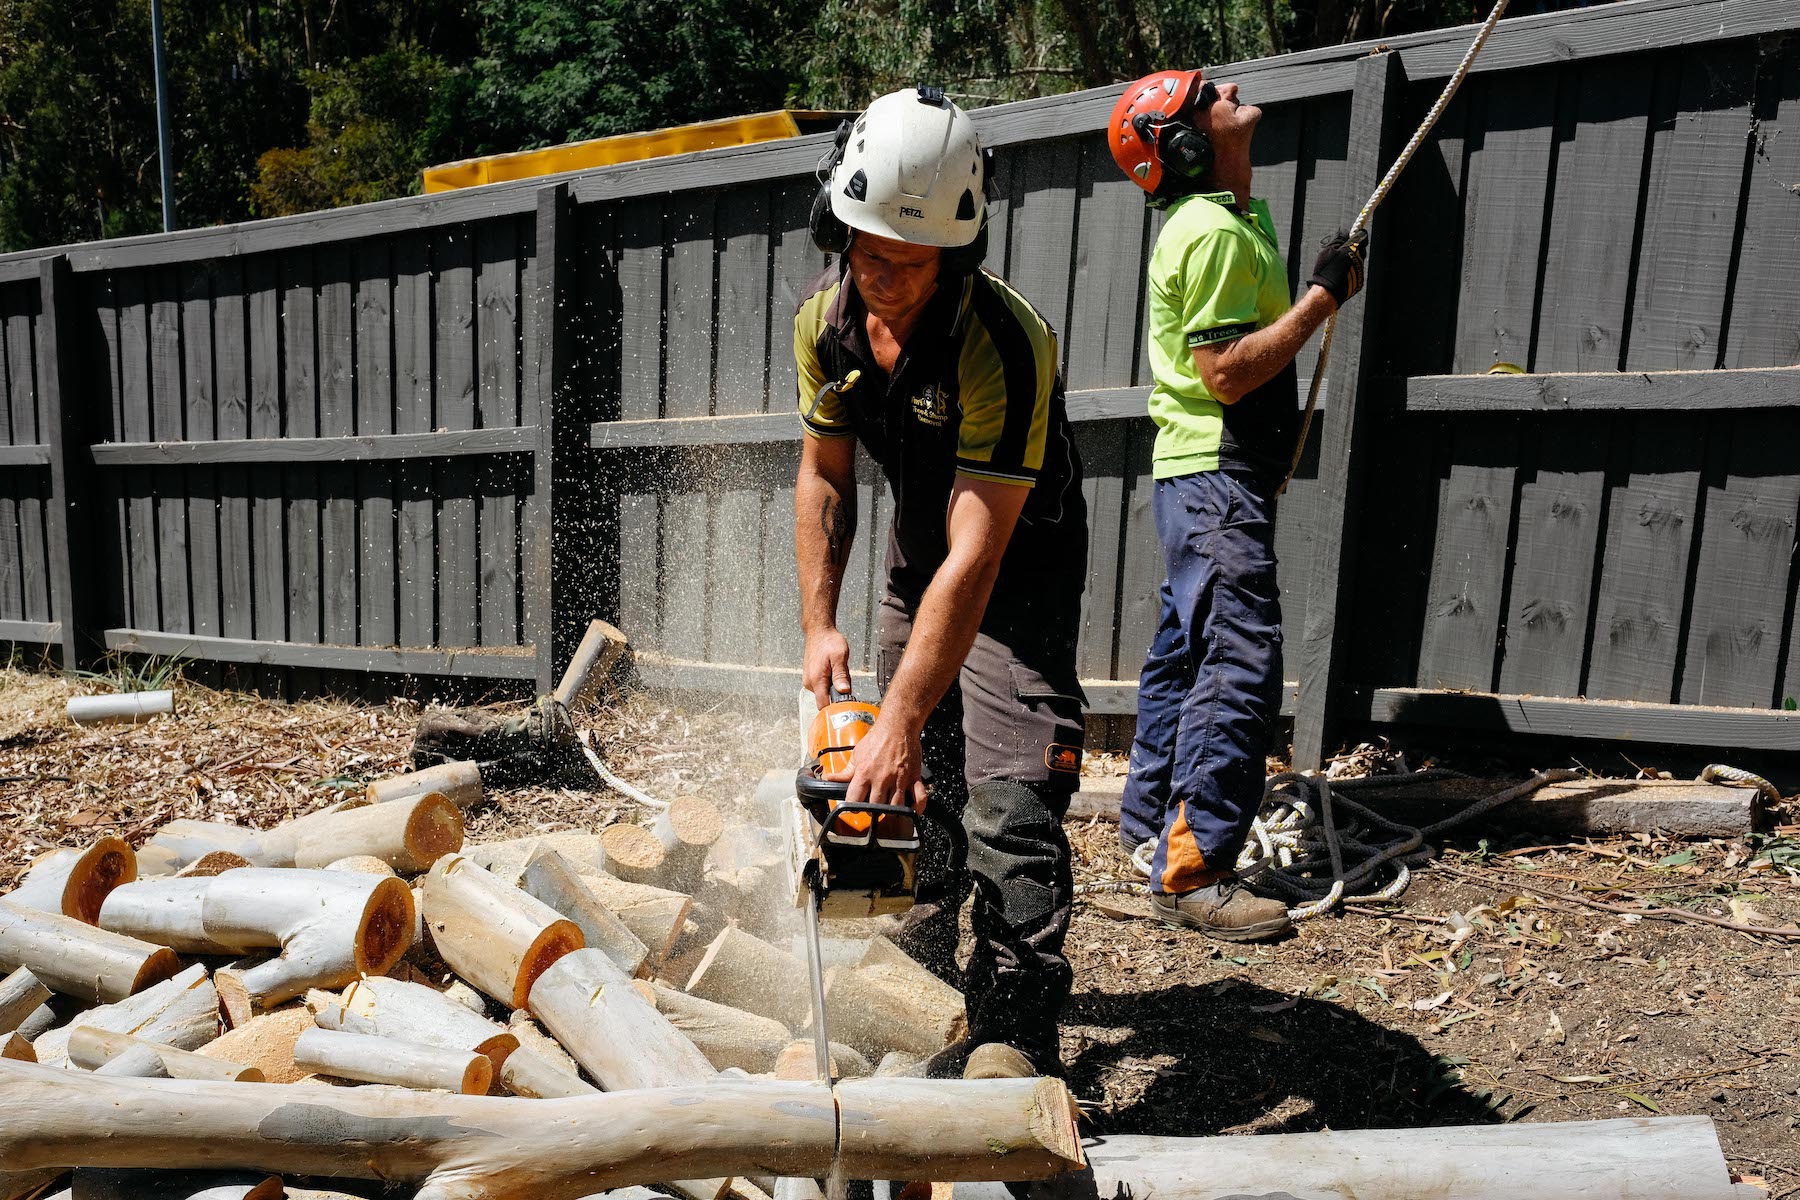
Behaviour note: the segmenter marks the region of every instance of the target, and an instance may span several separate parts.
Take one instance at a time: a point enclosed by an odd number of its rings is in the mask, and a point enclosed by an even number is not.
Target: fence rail
[[[797,679],[792,487],[798,443],[789,324],[797,295],[825,263],[804,232],[821,136],[265,222],[0,256],[0,640],[53,644],[68,663],[108,647],[233,664],[269,687],[364,686],[363,677],[399,674],[549,683],[574,631],[595,611],[618,621],[640,647],[646,678],[706,690],[780,693]],[[1317,431],[1277,521],[1297,758],[1316,762],[1352,725],[1414,723],[1800,750],[1800,725],[1781,705],[1800,690],[1795,553],[1800,501],[1800,324],[1792,294],[1800,263],[1800,95],[1800,0],[1630,1],[1502,23],[1469,81],[1376,219],[1369,291],[1342,314]],[[1152,521],[1142,274],[1161,219],[1117,172],[1098,132],[1118,88],[978,110],[974,118],[999,157],[988,266],[1006,275],[1057,328],[1091,519],[1078,660],[1095,712],[1129,713],[1162,573]],[[1467,44],[1461,28],[1220,68],[1266,110],[1255,144],[1256,191],[1271,200],[1295,284],[1318,241],[1356,210]],[[842,621],[866,672],[891,505],[866,461],[858,477],[862,527],[844,589]]]

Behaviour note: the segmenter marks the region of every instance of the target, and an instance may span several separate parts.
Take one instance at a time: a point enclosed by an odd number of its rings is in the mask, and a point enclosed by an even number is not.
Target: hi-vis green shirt
[[[1158,479],[1217,469],[1245,469],[1280,478],[1287,468],[1298,429],[1297,373],[1291,363],[1279,374],[1232,405],[1221,404],[1209,391],[1194,365],[1193,348],[1226,343],[1270,325],[1292,306],[1286,273],[1266,201],[1251,199],[1248,213],[1237,212],[1231,192],[1187,196],[1172,203],[1150,257],[1147,290],[1150,358],[1154,382],[1148,409],[1159,430],[1153,453],[1153,474]]]

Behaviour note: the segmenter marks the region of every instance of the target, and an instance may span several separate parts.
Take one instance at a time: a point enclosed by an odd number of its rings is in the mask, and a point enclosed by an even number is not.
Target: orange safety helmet
[[[1166,198],[1187,189],[1174,186],[1203,178],[1212,168],[1213,154],[1209,137],[1195,125],[1196,113],[1205,93],[1213,90],[1199,69],[1184,71],[1158,71],[1129,84],[1113,108],[1107,129],[1108,143],[1116,163],[1124,173],[1153,197]]]

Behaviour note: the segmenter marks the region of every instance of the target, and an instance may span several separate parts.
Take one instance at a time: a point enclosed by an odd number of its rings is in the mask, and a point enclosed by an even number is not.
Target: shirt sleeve
[[[977,288],[974,323],[964,341],[959,367],[961,415],[956,465],[958,474],[1025,486],[1034,485],[1043,464],[1056,385],[1058,356],[1055,336],[1024,300],[1008,290]]]
[[[818,340],[825,328],[824,311],[829,302],[830,292],[820,292],[803,302],[795,315],[794,348],[798,384],[797,409],[807,434],[818,437],[851,437],[853,430],[844,400],[835,391],[822,395],[829,382],[818,356]]]
[[[1253,250],[1233,231],[1212,230],[1195,239],[1181,263],[1180,275],[1175,281],[1186,343],[1189,348],[1222,344],[1252,333],[1258,328],[1258,264]]]

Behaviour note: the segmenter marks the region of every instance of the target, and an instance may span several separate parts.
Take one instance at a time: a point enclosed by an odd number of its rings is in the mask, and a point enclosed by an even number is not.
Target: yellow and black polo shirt
[[[833,266],[810,285],[796,313],[795,334],[799,413],[809,437],[856,437],[882,469],[895,495],[895,584],[923,587],[947,553],[945,522],[950,489],[959,474],[1032,488],[1002,565],[1001,579],[1061,574],[1073,563],[1078,577],[1084,573],[1086,533],[1079,459],[1066,413],[1055,333],[1030,304],[1006,282],[984,271],[939,286],[889,376],[877,366],[866,336],[866,311],[849,276]],[[853,371],[861,372],[854,386],[835,388]]]

